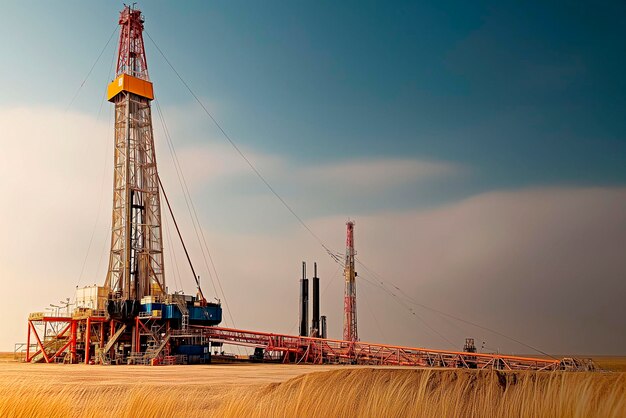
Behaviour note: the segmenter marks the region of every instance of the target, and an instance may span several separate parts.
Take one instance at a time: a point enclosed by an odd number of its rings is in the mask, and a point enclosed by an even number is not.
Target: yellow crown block
[[[121,74],[107,86],[107,97],[108,101],[113,101],[113,98],[123,91],[136,94],[137,95],[152,100],[154,99],[153,89],[153,85],[151,82],[131,76],[127,74]]]

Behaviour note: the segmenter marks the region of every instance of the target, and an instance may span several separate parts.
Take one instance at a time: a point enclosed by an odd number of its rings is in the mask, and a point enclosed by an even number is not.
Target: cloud
[[[394,158],[359,158],[336,161],[331,163],[292,160],[285,156],[267,154],[244,147],[240,147],[244,154],[261,173],[264,177],[288,189],[295,186],[309,188],[323,188],[330,192],[343,192],[347,189],[354,193],[374,194],[385,189],[411,184],[424,184],[430,181],[438,181],[442,179],[453,179],[469,172],[466,168],[450,162],[443,161]],[[212,140],[201,144],[192,144],[184,146],[177,151],[178,159],[183,168],[186,178],[193,187],[198,188],[223,181],[245,178],[255,178],[255,173],[230,145],[218,145]],[[175,175],[171,167],[164,168],[168,174]]]
[[[457,178],[469,172],[468,168],[452,162],[429,159],[394,158],[390,157],[370,158],[350,158],[327,162],[300,160],[295,160],[286,155],[271,154],[240,144],[236,145],[263,176],[285,189],[293,188],[294,186],[317,189],[323,188],[330,192],[339,191],[343,192],[348,188],[357,193],[375,193],[381,190],[411,184]],[[168,128],[175,146],[178,160],[183,167],[186,179],[192,188],[198,189],[223,182],[231,184],[234,179],[251,178],[258,182],[253,171],[244,160],[194,103],[190,106],[163,108],[163,113],[168,120]],[[176,174],[160,120],[155,120],[156,141],[159,146],[160,170],[164,174],[162,178],[173,178]],[[219,114],[220,107],[210,102],[211,113]]]
[[[620,353],[626,345],[624,307],[626,259],[626,188],[565,188],[557,187],[488,192],[435,208],[369,210],[356,217],[356,240],[358,256],[367,266],[419,302],[487,326],[554,353]],[[75,286],[104,282],[110,224],[112,124],[77,113],[65,113],[45,108],[0,109],[1,138],[0,179],[2,233],[0,237],[0,283],[7,297],[0,307],[2,322],[1,350],[8,350],[16,341],[23,341],[27,314],[72,295]],[[239,201],[213,189],[210,194],[202,193],[195,203],[232,313],[238,327],[281,332],[295,332],[300,260],[318,260],[323,293],[322,312],[328,315],[330,335],[337,338],[341,331],[342,287],[341,266],[333,263],[315,240],[268,195],[252,195]],[[314,181],[330,172],[345,177],[336,189],[365,180],[376,190],[402,184],[407,178],[417,182],[456,176],[463,169],[440,162],[427,163],[405,160],[342,161],[323,166],[305,165],[280,157],[252,153],[248,154],[267,175]],[[392,343],[447,348],[449,344],[387,294],[375,286],[376,279],[360,265],[358,313],[361,339]],[[195,147],[180,147],[179,157],[189,175],[198,189],[209,181],[249,176],[246,165],[236,166],[238,158],[226,149],[206,146],[201,153]],[[414,307],[420,318],[460,347],[465,336],[472,336],[488,347],[517,352],[530,350],[489,333]],[[305,215],[305,220],[332,249],[343,250],[345,221],[350,214],[336,206],[329,216]],[[187,215],[179,211],[179,221],[206,293],[224,298],[217,284],[215,290]],[[170,289],[182,287],[193,293],[193,282],[177,242],[173,242],[176,264],[166,241],[166,275]],[[174,208],[185,208],[181,196],[172,195]],[[80,282],[79,277],[90,241],[91,247]],[[334,174],[320,181],[320,188],[333,180]],[[160,145],[159,161],[164,162],[164,148]],[[312,192],[311,200],[318,198],[320,192]],[[163,173],[174,183],[173,173]]]
[[[0,125],[3,131],[0,141],[3,151],[0,155],[0,192],[4,198],[0,210],[3,232],[0,238],[0,279],[7,294],[17,295],[1,308],[3,317],[17,317],[4,326],[10,329],[11,341],[19,340],[23,326],[21,321],[29,311],[40,309],[72,294],[75,285],[102,283],[108,261],[112,183],[112,114],[103,113],[99,119],[79,112],[67,112],[45,107],[20,107],[16,108],[0,108]],[[241,222],[240,213],[247,213],[250,207],[256,208],[258,226],[266,225],[269,213],[281,212],[273,221],[277,229],[284,230],[291,226],[273,199],[230,146],[209,141],[197,146],[189,143],[178,144],[178,157],[193,193],[209,238],[217,231],[225,233]],[[289,172],[288,182],[308,181],[312,185],[316,175],[315,170],[289,160],[284,156],[272,156],[244,148],[244,152],[267,177],[279,181]],[[161,172],[166,186],[175,186],[176,176],[164,138],[157,130],[157,149]],[[193,228],[185,211],[185,205],[177,187],[172,187],[171,199],[184,232],[193,240]],[[230,182],[244,178],[249,179],[257,192],[251,194],[245,189],[239,192]],[[265,232],[246,225],[247,233],[264,236]],[[209,195],[199,193],[206,186],[220,186]],[[228,237],[217,236],[214,242],[228,241]],[[196,246],[196,258],[200,254]]]
[[[199,145],[191,145],[180,147],[176,146],[176,154],[186,180],[190,187],[197,189],[226,180],[243,176],[255,176],[251,170],[231,146],[226,144],[207,143]],[[268,172],[275,172],[285,165],[284,159],[256,152],[243,148],[245,153],[256,165],[261,166]],[[167,164],[161,164],[162,177],[173,179],[176,174],[169,150],[163,158]]]
[[[0,109],[0,124],[2,131],[0,138],[0,193],[3,197],[0,206],[0,284],[7,298],[0,308],[4,336],[0,338],[1,350],[12,348],[12,343],[24,340],[25,322],[28,312],[39,310],[72,294],[77,283],[91,234],[95,231],[92,252],[97,254],[82,280],[82,285],[103,282],[103,276],[94,277],[102,246],[110,231],[110,216],[112,148],[112,124],[80,113],[63,111],[42,107]],[[108,257],[101,262],[100,273],[104,270]]]
[[[380,276],[375,276],[358,265],[359,322],[362,339],[399,344],[460,349],[465,337],[474,337],[488,349],[533,354],[532,350],[495,334],[442,316],[408,302],[403,293],[423,304],[490,328],[554,354],[622,353],[626,336],[614,330],[624,329],[626,309],[621,300],[626,289],[624,274],[626,263],[623,252],[626,247],[626,188],[539,188],[526,190],[490,192],[434,209],[373,214],[356,218],[356,242],[359,259]],[[242,234],[215,237],[220,244],[218,253],[226,291],[240,326],[266,330],[292,330],[297,317],[297,280],[300,259],[319,262],[323,288],[327,288],[322,300],[322,311],[328,315],[330,334],[335,337],[341,334],[342,287],[341,267],[332,263],[314,240],[302,229],[295,226],[290,232],[259,235]],[[342,250],[345,216],[333,216],[309,222],[314,230],[329,246]],[[375,286],[379,277],[401,288],[387,287],[402,299],[401,303]],[[412,315],[402,304],[413,308],[421,320]],[[457,345],[451,347],[437,332]]]
[[[329,164],[321,164],[316,166],[304,168],[300,175],[309,182],[322,182],[326,184],[332,183],[337,184],[341,188],[356,188],[374,191],[384,188],[393,187],[404,184],[451,177],[459,174],[464,170],[455,164],[448,162],[408,159],[380,158],[378,159],[361,159],[342,161]]]

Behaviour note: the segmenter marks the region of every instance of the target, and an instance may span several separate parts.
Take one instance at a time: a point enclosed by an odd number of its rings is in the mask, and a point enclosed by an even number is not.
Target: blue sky
[[[251,2],[148,2],[140,5],[147,17],[146,28],[198,94],[219,105],[217,112],[227,131],[243,145],[308,161],[337,160],[352,156],[412,156],[453,161],[472,167],[472,175],[462,191],[541,184],[622,184],[625,179],[626,82],[624,76],[626,38],[621,20],[625,7],[618,2],[595,5],[579,2],[566,6],[550,2],[437,2],[433,4],[390,2],[255,3]],[[16,65],[3,65],[4,90],[0,104],[34,103],[67,104],[110,34],[120,5],[116,2],[67,2],[53,5],[43,2],[6,4],[1,30],[14,41],[3,45],[3,55]],[[150,71],[160,100],[169,105],[188,103],[191,98],[147,39]],[[99,106],[99,91],[105,81],[114,46],[112,42],[75,104],[95,114]]]
[[[500,329],[516,324],[519,336],[556,352],[623,352],[626,341],[609,330],[623,325],[624,309],[615,298],[624,287],[626,220],[626,79],[624,3],[558,2],[183,2],[147,1],[138,4],[146,17],[146,30],[200,98],[278,191],[332,248],[342,249],[345,218],[356,218],[359,253],[376,270],[398,282],[415,298]],[[40,243],[37,234],[23,236],[17,246],[6,233],[0,246],[0,273],[28,276],[14,291],[21,292],[35,284],[48,290],[36,302],[63,296],[74,287],[95,222],[94,249],[87,251],[86,274],[96,282],[103,281],[110,207],[111,105],[102,100],[118,38],[113,38],[73,103],[72,99],[116,25],[121,2],[5,2],[1,16],[0,117],[3,149],[0,191],[9,197],[0,215],[3,219],[26,218],[34,231],[48,230],[56,238]],[[146,37],[149,71],[207,234],[240,326],[288,331],[293,307],[273,307],[273,320],[262,322],[247,309],[269,309],[253,296],[292,298],[296,293],[300,258],[324,260],[324,253],[239,159]],[[378,307],[384,336],[371,320],[363,322],[365,338],[408,344],[442,344],[424,328],[408,334],[397,319],[406,315],[364,283],[362,296]],[[156,111],[154,125],[161,174],[181,213],[185,211]],[[597,292],[590,307],[555,312],[552,297],[537,296],[538,289],[572,289],[561,306],[585,305],[592,282]],[[339,335],[342,283],[333,279],[328,290],[337,297],[328,302],[330,329]],[[22,258],[37,248],[50,254],[49,264],[21,272]],[[36,211],[17,205],[26,193],[31,207],[56,216],[52,225]],[[488,291],[497,287],[507,290],[508,306]],[[578,343],[579,328],[570,318],[583,317],[585,342]],[[319,264],[326,277],[333,276],[335,265]],[[528,298],[544,303],[528,312]],[[556,327],[568,331],[558,337],[549,332]],[[37,309],[22,303],[19,314]],[[499,340],[502,349],[521,350]],[[47,181],[46,193],[40,193],[41,178]],[[191,224],[183,219],[182,224],[191,235]],[[11,338],[18,339],[21,328],[16,327]],[[15,175],[28,165],[27,174]]]

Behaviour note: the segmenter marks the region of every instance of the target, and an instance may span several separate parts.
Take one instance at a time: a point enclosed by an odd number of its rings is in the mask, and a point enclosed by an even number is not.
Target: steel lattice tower
[[[109,287],[113,298],[119,302],[138,301],[144,296],[165,294],[160,199],[157,167],[154,145],[150,102],[154,98],[152,84],[149,80],[147,64],[142,33],[144,20],[139,10],[126,6],[120,14],[119,22],[120,30],[116,77],[108,87],[108,100],[115,104],[114,182],[110,260],[105,286]]]
[[[358,341],[357,324],[356,299],[356,283],[354,239],[354,222],[347,221],[345,268],[344,266],[345,283],[344,306],[343,340],[348,341]]]

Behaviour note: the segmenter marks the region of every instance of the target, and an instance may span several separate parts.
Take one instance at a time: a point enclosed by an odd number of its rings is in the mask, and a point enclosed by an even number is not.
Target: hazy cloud
[[[365,189],[370,192],[379,188],[392,187],[408,183],[419,182],[459,175],[463,170],[453,163],[424,160],[381,158],[379,159],[363,159],[343,161],[306,168],[303,171],[303,177],[310,181],[320,181],[326,184],[338,184],[339,187]]]
[[[371,269],[421,303],[485,325],[552,352],[597,353],[623,353],[626,346],[624,305],[626,260],[626,188],[541,188],[487,193],[427,210],[390,210],[357,216],[356,239],[359,258]],[[0,345],[5,351],[24,339],[26,315],[73,294],[74,286],[103,282],[108,257],[111,187],[111,124],[76,113],[66,113],[44,108],[0,109],[1,142],[0,179],[2,233],[0,237],[0,283],[8,296],[0,308],[3,319]],[[297,320],[298,279],[301,259],[318,260],[322,282],[322,311],[328,315],[331,337],[340,336],[342,296],[341,266],[334,264],[310,235],[290,217],[267,194],[258,200],[264,209],[255,211],[260,226],[243,229],[231,228],[239,221],[238,213],[248,213],[248,200],[234,201],[218,215],[212,209],[226,205],[218,192],[195,202],[237,327],[292,333]],[[372,190],[402,183],[408,178],[421,181],[455,175],[462,169],[448,163],[393,160],[344,161],[328,167],[304,165],[285,158],[252,153],[248,154],[268,176],[293,176],[294,181],[325,176],[330,171],[343,178],[337,184],[353,187],[362,179],[372,184]],[[359,321],[361,339],[446,348],[449,344],[387,294],[374,286],[375,278],[359,266]],[[179,158],[194,185],[244,175],[248,169],[229,157],[227,148],[180,147]],[[460,347],[465,336],[473,336],[490,348],[521,352],[527,350],[501,338],[414,307],[420,318]],[[313,230],[331,247],[342,252],[346,217],[354,215],[338,209],[330,217],[306,217]],[[166,270],[168,286],[193,292],[193,283],[177,248],[177,267],[166,243]],[[180,222],[208,295],[216,295],[188,218],[182,212]],[[169,184],[175,175],[160,143],[161,169]],[[173,193],[174,207],[185,208],[181,197]],[[90,240],[91,247],[82,278],[80,274]],[[263,229],[261,224],[270,222],[281,227]],[[335,179],[330,175],[322,183]]]
[[[393,187],[400,185],[452,177],[465,173],[467,169],[453,163],[440,161],[391,158],[347,159],[328,164],[297,161],[292,161],[284,156],[270,155],[239,147],[246,156],[265,176],[274,178],[288,177],[291,183],[312,185],[316,183],[331,187],[358,189],[374,192],[382,188]],[[202,145],[183,146],[177,152],[178,158],[184,168],[187,180],[195,187],[235,176],[254,176],[252,170],[229,144],[219,145],[210,142]],[[173,168],[165,167],[166,172],[170,172]]]
[[[481,194],[463,201],[425,211],[390,212],[358,217],[356,221],[356,242],[359,259],[387,282],[396,285],[412,298],[431,307],[483,325],[553,353],[624,353],[626,336],[614,330],[624,329],[626,312],[622,299],[626,291],[624,249],[626,245],[626,188],[543,188]],[[239,322],[248,327],[271,329],[269,322],[281,329],[292,327],[296,317],[298,259],[319,260],[323,287],[329,286],[322,302],[324,312],[328,314],[331,334],[337,336],[341,333],[342,285],[341,273],[307,233],[296,227],[291,233],[250,237],[243,235],[220,238],[222,271],[230,280],[228,293],[233,306],[249,308],[236,310]],[[378,278],[359,265],[359,314],[362,339],[423,346],[450,347],[448,343],[386,293],[374,286]],[[529,353],[530,349],[480,329],[456,322],[409,303],[403,296],[403,303],[413,308],[419,316],[460,348],[464,337],[471,335],[491,349]],[[336,249],[342,250],[346,215],[312,221],[313,229]],[[245,263],[239,262],[231,255],[245,253]],[[275,306],[271,300],[287,300]],[[389,285],[390,290],[401,296],[398,290]],[[259,316],[259,312],[268,312],[269,317]]]

